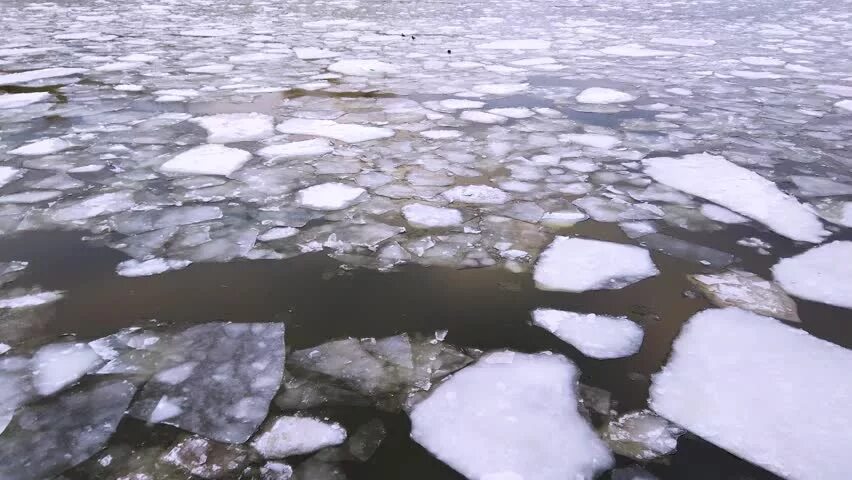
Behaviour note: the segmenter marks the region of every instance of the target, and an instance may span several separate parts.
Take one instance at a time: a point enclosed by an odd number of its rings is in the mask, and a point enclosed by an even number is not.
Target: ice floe
[[[293,118],[278,125],[276,129],[282,133],[327,137],[349,143],[356,143],[392,137],[396,133],[392,129],[359,125],[355,124],[340,123],[330,120],[324,120]]]
[[[264,430],[251,442],[252,446],[266,459],[280,459],[295,455],[301,455],[311,453],[326,447],[338,445],[344,442],[348,436],[346,430],[337,423],[328,423],[309,417],[284,416],[274,419],[268,429]]]
[[[72,147],[71,143],[61,138],[48,138],[24,145],[8,152],[11,154],[23,156],[38,156],[54,154],[68,149]]]
[[[592,314],[588,314],[550,309],[537,309],[532,312],[533,324],[546,329],[565,342],[569,343],[586,355],[594,358],[603,359],[626,357],[635,354],[641,346],[644,333],[641,327],[625,317],[616,317]]]
[[[34,92],[32,93],[26,93],[8,94],[0,95],[0,109],[10,109],[23,107],[46,100],[53,96],[47,92]]]
[[[591,87],[582,91],[576,97],[577,102],[587,104],[608,104],[632,102],[638,98],[625,92],[609,88],[597,87]]]
[[[400,70],[398,66],[384,62],[370,59],[366,60],[354,59],[346,59],[334,63],[328,66],[329,71],[346,75],[371,77],[369,76],[384,76],[399,73]]]
[[[774,183],[747,169],[731,162],[722,157],[704,153],[687,155],[679,158],[665,157],[652,158],[644,160],[645,172],[655,180],[693,195],[704,198],[762,223],[778,233],[795,240],[818,243],[828,234],[817,217],[792,197],[783,193]]]
[[[475,479],[521,479],[562,480],[568,478],[591,478],[611,465],[613,459],[607,448],[577,411],[575,389],[578,372],[572,363],[560,355],[544,354],[527,354],[505,351],[488,354],[474,364],[455,374],[435,389],[428,398],[416,405],[410,414],[412,422],[411,437],[440,459],[468,478]]]
[[[653,262],[648,251],[639,247],[595,240],[558,236],[542,253],[535,267],[534,276],[537,287],[544,290],[578,292],[603,289],[618,289],[658,274],[659,272]]]
[[[509,194],[499,189],[485,185],[467,185],[454,187],[442,193],[443,198],[451,202],[455,202],[471,204],[479,204],[486,205],[506,203],[510,198]]]
[[[265,139],[275,134],[272,116],[254,113],[244,113],[222,114],[203,117],[192,120],[208,132],[207,141],[212,144],[255,141]]]
[[[460,225],[463,220],[462,214],[459,210],[432,206],[428,205],[415,203],[407,205],[402,208],[403,215],[408,223],[417,228],[442,228]]]
[[[706,310],[695,315],[687,322],[674,344],[672,357],[662,371],[654,376],[651,388],[650,406],[654,411],[704,439],[786,478],[809,479],[843,479],[852,471],[852,462],[845,447],[852,442],[852,430],[844,427],[851,422],[848,405],[852,395],[852,382],[837,382],[852,366],[852,352],[770,318],[734,308]],[[814,408],[814,399],[819,401],[818,415],[802,415]]]
[[[852,309],[852,285],[849,281],[852,276],[852,241],[835,241],[828,244],[813,248],[793,257],[783,259],[772,267],[773,276],[783,289],[794,296],[814,301]]]
[[[721,307],[737,307],[763,315],[785,320],[796,322],[800,321],[798,316],[795,302],[775,283],[764,279],[752,273],[736,270],[731,270],[720,274],[698,274],[689,276],[690,281],[698,287],[711,301],[715,305]]]
[[[25,84],[34,81],[52,78],[67,77],[87,72],[89,69],[81,68],[53,67],[43,69],[0,75],[0,85],[8,85]]]
[[[217,144],[205,144],[190,149],[175,156],[161,165],[159,170],[169,173],[207,175],[220,175],[227,176],[232,174],[248,162],[252,157],[251,153],[237,148],[227,147]]]
[[[312,186],[304,189],[297,192],[297,201],[300,205],[310,208],[320,210],[338,210],[346,208],[364,199],[366,191],[365,189],[335,182],[331,182]]]

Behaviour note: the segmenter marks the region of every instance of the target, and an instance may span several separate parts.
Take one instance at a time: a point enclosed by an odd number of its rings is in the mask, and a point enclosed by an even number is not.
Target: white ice
[[[77,380],[100,364],[103,360],[94,350],[85,343],[58,343],[44,346],[35,352],[32,359],[33,371],[33,384],[37,392],[41,395],[50,395],[64,388]]]
[[[605,104],[622,103],[634,101],[637,97],[628,93],[610,88],[598,87],[592,87],[584,90],[578,95],[576,97],[577,102],[587,104]]]
[[[412,423],[411,437],[435,456],[469,479],[490,480],[546,480],[591,479],[612,464],[612,456],[606,447],[578,412],[575,389],[579,372],[573,364],[561,355],[543,353],[528,354],[506,351],[487,354],[476,363],[458,372],[434,389],[430,396],[415,406],[410,415]]]
[[[847,448],[852,444],[852,382],[845,381],[852,366],[852,351],[822,340],[772,319],[734,308],[706,310],[695,315],[686,323],[674,344],[672,356],[661,372],[653,376],[649,406],[659,414],[726,450],[761,466],[784,478],[803,480],[845,480],[852,470],[852,459]]]
[[[775,279],[785,291],[797,297],[828,304],[852,309],[852,249],[852,241],[835,241],[828,244],[813,248],[803,253],[790,258],[783,259],[771,268]]]
[[[450,202],[454,202],[474,204],[502,204],[507,202],[510,198],[509,194],[499,189],[485,185],[466,185],[464,186],[456,186],[442,193],[443,197]]]
[[[89,71],[84,68],[51,67],[43,69],[0,75],[0,85],[6,85],[21,84],[29,82],[48,78],[65,77],[79,74]]]
[[[185,174],[216,175],[228,176],[238,170],[251,159],[252,155],[248,151],[216,144],[206,144],[192,148],[177,155],[160,166],[162,172]]]
[[[275,128],[282,133],[327,137],[349,143],[356,143],[392,137],[395,133],[392,129],[345,123],[338,123],[331,120],[311,119],[293,118],[280,124]]]
[[[237,113],[221,114],[197,118],[192,121],[208,131],[207,142],[212,143],[226,143],[255,141],[264,139],[274,135],[273,118],[268,115],[253,112],[249,113]]]
[[[750,221],[749,219],[720,206],[712,204],[703,204],[700,209],[700,212],[706,217],[712,220],[728,224],[735,224],[746,223]]]
[[[613,136],[600,134],[564,134],[559,136],[559,141],[574,143],[581,145],[607,150],[612,149],[620,143],[619,139]]]
[[[679,38],[662,37],[658,37],[651,40],[654,43],[678,46],[695,47],[705,47],[715,45],[716,41],[708,39]]]
[[[689,279],[709,298],[714,305],[722,307],[737,307],[755,312],[759,314],[796,322],[800,321],[798,316],[795,302],[776,284],[753,273],[735,270],[731,270],[717,274],[702,274],[690,275]]]
[[[0,308],[7,308],[11,309],[31,307],[55,302],[63,297],[63,291],[47,291],[28,294],[5,297],[0,299]]]
[[[334,148],[330,141],[323,139],[314,139],[267,146],[257,151],[258,155],[269,160],[279,160],[291,158],[319,156],[333,152]]]
[[[375,60],[348,59],[336,62],[328,66],[329,71],[345,75],[369,77],[372,76],[385,76],[399,73],[400,69],[395,65]]]
[[[600,359],[607,359],[625,357],[635,354],[641,346],[644,334],[643,329],[638,325],[625,317],[616,317],[601,315],[580,313],[551,309],[538,309],[532,312],[533,323],[549,331],[562,340],[572,345],[589,357]]]
[[[332,58],[339,56],[340,53],[324,49],[312,47],[298,47],[293,49],[294,52],[299,59],[304,60],[314,60]]]
[[[534,278],[537,287],[544,290],[578,292],[602,289],[617,289],[656,275],[659,273],[647,250],[639,247],[595,240],[557,236],[541,255],[535,267]]]
[[[485,104],[484,102],[464,99],[447,99],[439,102],[439,105],[443,108],[448,110],[475,109],[482,108]]]
[[[60,138],[47,138],[24,145],[8,152],[9,154],[25,156],[38,156],[54,154],[69,149],[72,145],[67,141]]]
[[[287,238],[291,237],[299,233],[299,231],[297,228],[289,227],[278,227],[270,229],[262,234],[258,235],[257,239],[265,242]]]
[[[457,130],[441,129],[436,130],[429,130],[421,132],[420,133],[423,137],[436,140],[454,139],[462,136],[462,132]]]
[[[499,115],[475,110],[465,110],[460,114],[460,118],[470,122],[486,124],[497,124],[506,122],[507,118]]]
[[[655,180],[682,191],[711,201],[762,223],[778,233],[794,240],[818,243],[828,234],[817,217],[803,206],[794,198],[780,191],[774,183],[751,171],[735,164],[722,157],[705,153],[687,155],[678,158],[666,157],[651,158],[644,160],[645,172]]]
[[[517,39],[515,40],[499,40],[483,44],[477,45],[476,49],[497,50],[540,50],[550,48],[550,42],[548,41],[536,39]]]
[[[828,178],[811,176],[797,175],[791,175],[790,178],[798,188],[801,195],[808,197],[819,197],[839,195],[852,195],[852,185],[835,181]]]
[[[51,98],[51,94],[47,92],[35,92],[31,93],[24,93],[0,95],[0,109],[6,109],[19,108],[46,100]]]
[[[511,95],[520,93],[527,90],[529,88],[529,84],[525,83],[503,83],[499,84],[483,84],[474,86],[473,90],[479,93],[491,95]]]
[[[152,258],[142,261],[132,259],[124,261],[118,264],[116,268],[116,273],[121,276],[128,277],[138,277],[155,275],[169,271],[182,269],[189,265],[191,262],[187,260],[175,259]]]
[[[346,208],[358,202],[367,193],[365,189],[336,182],[330,182],[309,187],[299,191],[296,196],[297,200],[299,204],[308,208],[319,210],[338,210]]]
[[[461,212],[455,209],[436,207],[423,204],[416,203],[405,205],[402,209],[403,215],[408,223],[417,228],[440,228],[460,225],[463,220]]]
[[[18,169],[6,166],[0,166],[0,188],[15,179],[19,177],[21,171]]]
[[[313,452],[327,447],[341,444],[347,439],[347,431],[337,423],[329,423],[308,417],[284,416],[276,418],[270,426],[259,434],[251,444],[265,459],[279,459],[295,455],[301,455]]]

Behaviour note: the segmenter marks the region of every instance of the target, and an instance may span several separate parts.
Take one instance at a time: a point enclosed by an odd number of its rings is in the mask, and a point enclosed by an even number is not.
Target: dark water
[[[48,338],[72,332],[82,339],[96,338],[126,326],[145,325],[153,320],[167,324],[188,324],[222,320],[238,322],[285,321],[288,348],[301,349],[340,337],[380,337],[405,332],[424,332],[448,328],[447,343],[486,350],[508,348],[524,352],[553,351],[569,356],[582,370],[581,383],[609,390],[619,412],[645,408],[650,376],[662,367],[683,322],[710,304],[700,296],[686,294],[690,287],[685,274],[702,271],[703,266],[656,253],[652,254],[662,274],[622,289],[580,293],[544,292],[535,288],[530,275],[490,268],[462,270],[408,266],[387,274],[365,269],[347,270],[321,252],[282,261],[239,261],[223,264],[195,264],[184,270],[148,277],[126,278],[115,275],[115,265],[125,257],[119,252],[84,241],[74,232],[38,232],[0,239],[0,260],[26,260],[32,263],[18,285],[40,284],[46,289],[67,290],[67,296],[56,304],[56,316],[39,332]],[[628,316],[642,325],[646,333],[640,353],[628,358],[602,361],[588,358],[544,330],[529,325],[529,311],[542,307]],[[409,424],[405,414],[387,414],[365,409],[349,408],[317,411],[331,414],[346,426],[356,426],[377,415],[388,426],[388,436],[375,456],[364,464],[345,464],[352,479],[463,479],[408,438]],[[688,434],[680,439],[677,453],[646,467],[661,479],[770,479],[774,476]],[[763,256],[734,242],[752,229],[737,227],[722,232],[689,234],[680,229],[679,237],[736,254],[741,268],[766,276],[777,255],[786,256],[803,249],[778,237],[770,238],[776,249],[773,256]],[[844,310],[799,300],[802,327],[817,336],[847,347],[852,346],[852,324]],[[177,435],[176,428],[148,425],[126,418],[114,440],[136,445],[161,444]],[[626,241],[616,225],[584,222],[569,231],[606,240]],[[619,457],[619,465],[632,463]]]

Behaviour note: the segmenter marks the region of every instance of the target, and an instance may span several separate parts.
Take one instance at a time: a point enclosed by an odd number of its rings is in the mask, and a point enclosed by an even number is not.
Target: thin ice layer
[[[537,288],[544,290],[578,292],[601,289],[617,289],[656,275],[659,273],[650,256],[648,251],[639,247],[595,240],[558,236],[541,255],[535,268],[534,277]]]
[[[762,223],[778,233],[794,240],[818,243],[829,234],[815,215],[792,197],[780,191],[774,183],[747,169],[739,166],[720,156],[704,153],[687,155],[678,158],[664,157],[644,159],[645,172],[657,181],[690,194],[704,198]]]
[[[644,334],[641,327],[625,317],[616,317],[592,314],[587,314],[550,309],[536,309],[532,314],[534,324],[547,330],[562,340],[571,344],[587,356],[600,359],[620,358],[635,354],[641,346]]]
[[[734,308],[705,310],[693,316],[685,326],[675,343],[670,361],[652,380],[650,405],[656,412],[716,445],[786,478],[802,480],[846,480],[852,470],[852,458],[848,451],[852,441],[852,382],[846,381],[852,365],[852,352],[770,318]]]
[[[392,137],[396,133],[392,129],[337,122],[330,120],[294,118],[282,122],[275,128],[282,133],[327,137],[348,143],[356,143]]]
[[[852,309],[852,249],[852,241],[836,241],[831,243],[811,249],[799,255],[782,260],[772,267],[774,277],[784,290],[797,297]]]
[[[613,456],[578,412],[575,390],[578,372],[575,366],[563,356],[550,354],[526,354],[504,351],[487,354],[476,363],[456,373],[434,390],[428,398],[416,405],[411,414],[412,438],[441,460],[470,479],[511,480],[557,480],[591,478],[611,465]]]
[[[759,314],[796,322],[800,321],[795,302],[775,283],[764,279],[752,273],[736,270],[731,270],[717,274],[706,274],[688,275],[689,280],[702,291],[714,305],[721,307],[733,306],[752,311]]]
[[[191,327],[169,340],[163,351],[168,353],[156,374],[141,391],[131,410],[131,415],[147,421],[160,420],[166,423],[220,442],[243,443],[252,435],[266,416],[269,405],[282,380],[284,363],[284,325],[279,323],[258,323],[236,324],[214,322]],[[168,411],[175,414],[164,417],[156,410],[163,398],[167,399]]]

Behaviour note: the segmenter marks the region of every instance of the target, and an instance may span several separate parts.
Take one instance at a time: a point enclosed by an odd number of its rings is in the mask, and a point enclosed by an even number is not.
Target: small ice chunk
[[[603,438],[615,453],[640,461],[648,461],[671,453],[676,449],[678,437],[683,433],[681,429],[648,410],[629,412],[609,422],[603,433]]]
[[[159,401],[152,412],[148,420],[151,423],[159,423],[178,416],[182,414],[184,410],[179,406],[181,405],[168,397],[165,394]]]
[[[834,106],[839,109],[847,111],[852,112],[852,100],[842,100],[835,103]]]
[[[540,256],[533,273],[537,288],[544,290],[578,292],[602,289],[618,289],[660,273],[652,261],[648,251],[639,247],[595,240],[558,236],[554,240]]]
[[[462,132],[457,130],[443,129],[436,130],[429,130],[420,132],[420,135],[426,138],[438,140],[445,139],[454,139],[462,136]]]
[[[483,44],[477,45],[476,49],[495,50],[540,50],[550,48],[551,43],[549,41],[537,39],[510,39],[508,40],[499,40]]]
[[[493,95],[511,95],[520,93],[527,90],[529,88],[529,84],[525,83],[505,83],[501,84],[483,84],[474,86],[473,90],[478,93]]]
[[[464,186],[456,186],[442,193],[442,196],[450,202],[454,202],[474,204],[503,204],[510,200],[510,196],[505,192],[499,189],[485,185],[466,185]]]
[[[289,464],[278,462],[268,462],[260,467],[260,473],[261,475],[260,480],[291,480],[293,473],[293,469]]]
[[[704,47],[711,46],[716,44],[716,40],[704,39],[683,38],[661,37],[655,37],[650,42],[676,46],[697,47]]]
[[[173,465],[195,476],[208,480],[238,478],[253,459],[249,449],[240,445],[228,445],[219,443],[197,436],[182,436],[177,441],[167,452],[160,457],[162,463]],[[146,480],[131,476],[121,478],[131,480]]]
[[[207,175],[219,175],[228,176],[235,172],[251,159],[252,155],[248,151],[216,144],[205,144],[190,149],[177,155],[160,166],[160,171],[171,173]]]
[[[586,146],[607,150],[611,149],[621,143],[617,137],[599,134],[564,134],[559,136],[559,141],[574,143]]]
[[[55,302],[62,298],[64,292],[60,291],[48,291],[46,292],[37,292],[19,295],[12,295],[0,297],[0,308],[7,308],[11,309],[26,308]]]
[[[654,411],[708,441],[784,478],[806,480],[846,479],[852,469],[852,460],[847,447],[852,444],[852,429],[843,427],[852,424],[852,382],[844,381],[852,366],[852,351],[820,339],[773,319],[734,308],[705,310],[695,315],[686,323],[674,344],[671,358],[662,371],[653,377],[649,404]]]
[[[453,98],[440,101],[439,103],[442,108],[449,110],[478,109],[481,108],[486,104],[484,102],[465,99],[457,99]]]
[[[496,108],[488,110],[488,112],[494,114],[510,118],[517,119],[522,119],[531,117],[535,115],[535,112],[525,107],[508,107],[504,108]]]
[[[284,144],[267,146],[257,151],[258,155],[271,161],[287,159],[291,158],[320,156],[329,153],[333,152],[334,148],[330,141],[323,139],[313,139],[302,141],[292,142]]]
[[[57,343],[43,346],[33,355],[32,362],[34,371],[33,382],[37,392],[41,395],[50,395],[68,386],[99,365],[102,361],[101,357],[86,343]]]
[[[138,277],[155,275],[174,270],[179,270],[184,268],[191,264],[190,260],[174,259],[152,258],[141,261],[132,259],[121,262],[116,266],[116,273],[121,276],[126,277]]]
[[[345,75],[369,77],[370,76],[384,76],[399,73],[400,69],[395,65],[371,59],[366,60],[358,59],[348,59],[336,62],[328,66],[329,71]]]
[[[277,227],[269,230],[260,235],[256,238],[261,241],[267,242],[291,237],[299,233],[299,229],[292,227]]]
[[[416,203],[405,205],[402,209],[402,213],[408,223],[417,228],[441,228],[454,226],[462,224],[463,219],[462,215],[459,210],[432,206],[423,204]]]
[[[601,52],[608,55],[641,58],[645,57],[666,56],[675,56],[680,55],[678,52],[652,49],[647,48],[639,44],[633,43],[608,47],[601,50]]]
[[[540,220],[542,224],[556,228],[569,227],[579,222],[588,219],[587,215],[575,209],[576,210],[562,210],[545,213]]]
[[[678,158],[664,157],[651,158],[643,160],[646,173],[657,181],[690,194],[704,198],[762,223],[778,233],[794,240],[818,243],[828,234],[817,217],[794,198],[780,191],[774,183],[751,171],[735,164],[722,157],[704,153],[687,155]]]
[[[704,274],[688,275],[689,280],[702,291],[714,305],[721,307],[737,307],[763,315],[794,322],[800,322],[795,302],[775,283],[764,279],[752,273],[738,270],[732,270],[719,274]]]
[[[712,220],[728,224],[737,224],[746,223],[750,221],[749,219],[733,212],[725,208],[712,204],[703,204],[700,209],[700,212],[706,217]]]
[[[777,58],[769,57],[748,56],[746,57],[741,57],[740,61],[746,64],[754,66],[783,66],[786,62]]]
[[[53,67],[43,69],[0,75],[0,85],[9,85],[22,84],[33,81],[49,78],[66,77],[86,72],[89,70],[82,68]]]
[[[293,118],[282,123],[275,128],[282,133],[327,137],[349,143],[356,143],[392,137],[396,133],[392,129],[345,123],[338,123],[331,120]]]
[[[185,71],[191,73],[216,74],[228,73],[233,70],[234,66],[232,64],[224,63],[222,64],[215,64],[203,65],[198,67],[194,67],[186,68]]]
[[[835,241],[828,244],[813,248],[803,253],[790,258],[783,259],[772,267],[773,276],[783,289],[792,295],[809,300],[852,309],[852,241]]]
[[[292,49],[299,60],[314,60],[332,58],[339,56],[340,53],[324,49],[313,47],[297,47]]]
[[[576,97],[576,102],[587,104],[608,104],[632,102],[638,98],[625,92],[613,89],[600,87],[592,87],[584,90]]]
[[[33,92],[31,93],[24,93],[0,95],[0,109],[4,109],[21,108],[51,98],[51,94],[47,92]]]
[[[21,170],[15,168],[4,166],[0,166],[0,187],[5,185],[18,178],[21,174]]]
[[[366,193],[365,189],[336,182],[330,182],[309,187],[299,191],[296,195],[298,203],[305,207],[318,210],[341,210],[357,203],[363,199]]]
[[[575,390],[578,372],[575,366],[563,356],[550,354],[527,354],[512,352],[494,352],[483,357],[476,363],[458,372],[434,389],[430,396],[415,406],[410,415],[412,423],[411,437],[441,460],[468,478],[486,480],[557,480],[591,478],[612,464],[612,455],[578,412]]]
[[[307,454],[327,447],[341,444],[347,439],[347,431],[337,423],[328,423],[309,417],[282,416],[275,419],[269,427],[263,431],[250,443],[265,459],[279,459],[295,455]]]
[[[470,122],[488,124],[495,124],[504,123],[508,118],[490,113],[472,110],[466,110],[461,113],[460,118]]]
[[[208,134],[207,141],[214,144],[219,143],[223,144],[227,143],[255,141],[264,139],[274,135],[273,118],[268,115],[253,112],[249,113],[228,113],[202,117],[191,120],[207,130]]]
[[[586,314],[550,309],[538,309],[532,312],[533,323],[549,331],[562,340],[572,345],[587,356],[599,359],[606,359],[626,357],[635,354],[641,346],[644,334],[643,329],[638,325],[625,317],[615,317],[592,314]]]
[[[25,156],[38,156],[54,154],[71,148],[73,146],[67,141],[60,138],[48,138],[21,146],[8,152],[9,154]]]
[[[11,350],[10,346],[4,343],[0,343],[0,355],[2,355],[6,353]],[[2,428],[0,428],[0,433],[2,433]],[[0,424],[2,424],[2,421],[0,421]]]

